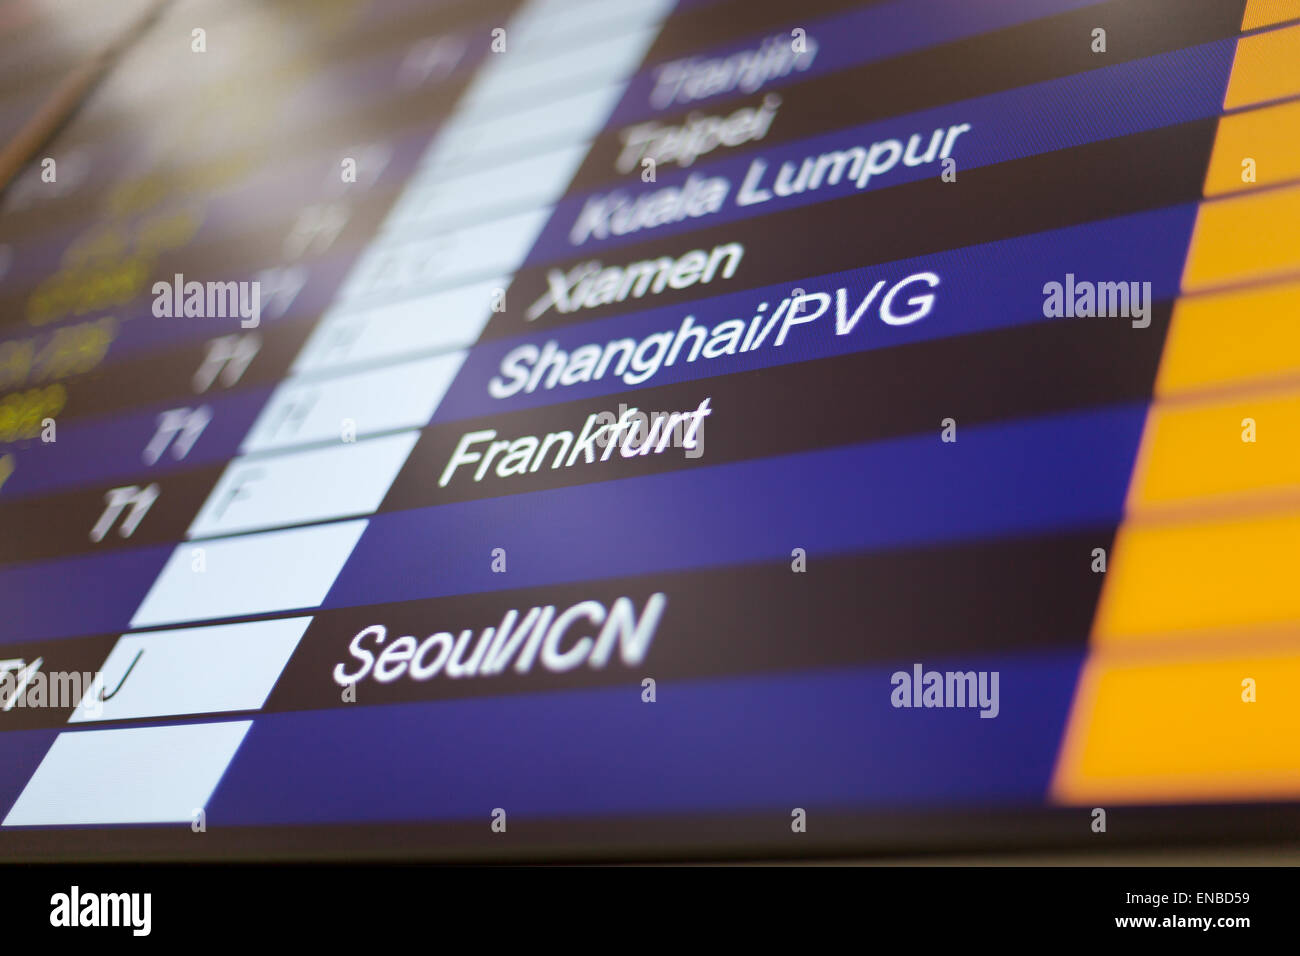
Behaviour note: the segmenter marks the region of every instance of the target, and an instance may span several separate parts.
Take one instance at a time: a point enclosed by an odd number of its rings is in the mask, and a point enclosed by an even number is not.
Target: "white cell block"
[[[241,445],[243,453],[258,452],[323,441],[338,441],[350,434],[357,437],[403,428],[420,428],[426,425],[463,363],[466,353],[459,351],[369,371],[307,380],[289,379],[279,385]]]
[[[131,628],[216,619],[320,606],[367,525],[364,519],[319,526],[248,535],[230,539],[185,543],[177,546],[132,619]]]
[[[134,727],[60,733],[5,819],[3,826],[171,823],[189,822],[204,808],[253,722],[247,720],[159,727]]]
[[[379,241],[367,249],[347,280],[337,300],[341,303],[360,303],[370,299],[394,300],[517,271],[551,214],[549,207],[500,218],[484,223],[419,239],[396,241]]]
[[[188,530],[188,537],[196,538],[267,529],[372,513],[376,510],[419,437],[417,430],[353,442],[342,442],[322,448],[263,457],[237,459],[229,464]]]
[[[310,616],[122,635],[103,664],[97,677],[70,718],[70,723],[211,713],[260,709],[309,625]]]
[[[504,114],[494,111],[486,113],[465,112],[456,114],[442,130],[421,159],[413,183],[432,182],[513,159],[523,152],[538,153],[562,144],[589,141],[602,129],[622,95],[625,84],[618,82]]]
[[[504,276],[370,308],[332,310],[321,320],[295,361],[292,372],[296,374],[326,372],[348,366],[443,350],[464,349],[475,343],[489,319],[494,296],[508,287],[510,279]]]
[[[531,51],[541,44],[563,45],[580,56],[582,42],[595,37],[608,37],[631,32],[656,23],[668,15],[675,4],[675,0],[620,0],[616,4],[605,0],[533,0],[522,7],[509,23],[510,48]]]
[[[588,151],[589,143],[580,142],[546,152],[530,154],[513,161],[422,186],[415,182],[403,193],[384,223],[383,232],[394,237],[415,231],[425,233],[464,224],[471,220],[553,204],[562,196]]]
[[[529,54],[501,56],[487,63],[482,74],[466,92],[461,108],[476,115],[506,112],[594,86],[626,78],[635,72],[660,29],[658,24],[581,45],[562,43],[542,45]]]

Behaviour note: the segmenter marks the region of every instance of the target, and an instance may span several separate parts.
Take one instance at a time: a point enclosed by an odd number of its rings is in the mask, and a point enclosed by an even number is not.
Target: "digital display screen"
[[[0,210],[0,859],[644,859],[1047,848],[1262,840],[1300,824],[1300,3],[1283,0],[373,0],[76,4],[9,1],[0,15],[0,129],[11,144]]]

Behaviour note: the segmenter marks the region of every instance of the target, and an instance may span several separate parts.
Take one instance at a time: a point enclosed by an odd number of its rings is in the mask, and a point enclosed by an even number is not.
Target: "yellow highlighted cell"
[[[1300,649],[1293,653],[1143,660],[1094,657],[1084,667],[1053,786],[1054,800],[1064,803],[1217,801],[1223,799],[1257,800],[1300,796],[1300,680]],[[1247,679],[1253,681],[1254,703],[1243,700]]]
[[[1180,299],[1175,306],[1157,381],[1156,396],[1165,397],[1206,389],[1300,376],[1300,282]]]
[[[1223,108],[1229,110],[1300,94],[1300,72],[1295,67],[1300,58],[1300,24],[1243,38],[1238,41]]]
[[[1207,173],[1204,190],[1205,196],[1214,196],[1287,181],[1300,178],[1300,100],[1226,116],[1220,120]],[[1250,163],[1254,181],[1246,182],[1241,178],[1249,171],[1242,166],[1246,162]]]
[[[1294,19],[1300,19],[1300,0],[1248,0],[1242,23],[1242,30],[1246,31]]]
[[[1183,277],[1183,290],[1192,291],[1291,274],[1300,269],[1300,188],[1292,187],[1245,194],[1226,199],[1202,203],[1199,209]]]
[[[1149,507],[1200,501],[1208,503],[1286,489],[1300,490],[1300,391],[1223,401],[1153,405],[1148,417],[1140,468],[1130,495],[1129,510],[1139,513]]]
[[[1178,636],[1236,629],[1267,629],[1300,622],[1300,510],[1175,522],[1127,521],[1117,534],[1091,639],[1096,647],[1167,644]]]

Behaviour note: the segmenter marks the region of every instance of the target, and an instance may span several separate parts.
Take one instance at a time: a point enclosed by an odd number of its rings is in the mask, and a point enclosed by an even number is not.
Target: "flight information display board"
[[[13,138],[75,66],[124,29],[122,49],[77,111],[29,156],[0,199],[0,859],[415,856],[448,859],[775,855],[1253,840],[1300,833],[1300,23],[1296,0],[363,0],[80,5],[9,1],[0,17],[0,131]]]

